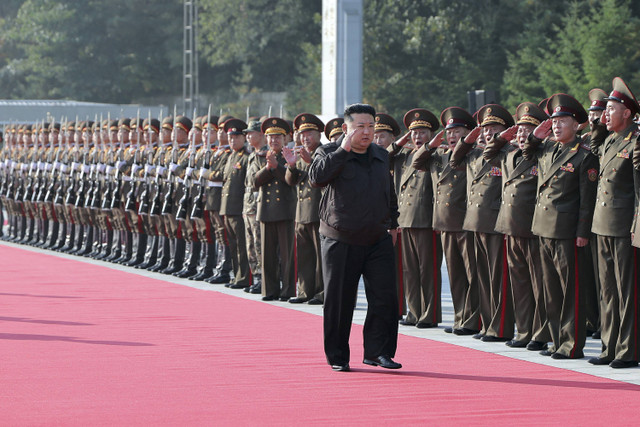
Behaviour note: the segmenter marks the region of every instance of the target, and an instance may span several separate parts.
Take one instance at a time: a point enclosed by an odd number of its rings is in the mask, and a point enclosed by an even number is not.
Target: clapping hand
[[[296,162],[297,158],[297,156],[293,149],[290,148],[285,146],[282,150],[283,157],[290,166],[294,166]],[[267,159],[268,161],[268,156]]]
[[[278,163],[277,162],[275,151],[269,150],[266,155],[267,169],[276,169]]]

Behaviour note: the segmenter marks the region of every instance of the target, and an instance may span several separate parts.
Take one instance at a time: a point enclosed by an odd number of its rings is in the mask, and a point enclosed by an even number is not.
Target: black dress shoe
[[[264,296],[260,299],[263,301],[273,301],[277,298],[273,296]]]
[[[598,331],[594,332],[591,336],[592,338],[597,339],[601,339],[601,331]]]
[[[549,347],[548,346],[546,342],[535,341],[531,341],[527,344],[526,349],[532,351],[538,351],[545,350]]]
[[[475,334],[472,337],[472,338],[480,340],[486,335],[484,334],[479,332]]]
[[[323,301],[320,300],[316,298],[311,298],[307,303],[307,304],[312,305],[323,305]]]
[[[502,337],[498,337],[486,335],[481,338],[481,341],[486,342],[505,342],[511,340],[508,338]]]
[[[419,322],[416,324],[416,328],[420,329],[433,328],[437,327],[438,325],[439,324],[435,323]]]
[[[528,343],[524,341],[512,340],[510,340],[505,343],[505,345],[506,345],[513,348],[522,348],[526,347]]]
[[[288,302],[294,304],[299,304],[307,302],[309,300],[306,298],[297,297],[293,297],[289,299]]]
[[[551,356],[555,353],[551,351],[547,349],[548,350],[543,350],[539,352],[540,355],[547,356]]]
[[[454,329],[451,327],[445,327],[444,330],[445,333],[453,333]]]
[[[593,365],[609,365],[612,361],[608,359],[599,357],[593,357],[589,359],[588,362],[589,363]]]
[[[230,289],[243,289],[248,287],[248,285],[244,284],[238,284],[234,283],[227,287]]]
[[[457,328],[453,330],[453,334],[461,336],[472,335],[478,334],[478,332],[479,331],[466,328]]]
[[[292,297],[281,296],[280,298],[279,296],[279,301],[285,302],[289,300]]]
[[[197,270],[195,269],[187,269],[175,274],[176,277],[183,278],[188,278],[196,275],[197,274]]]
[[[560,353],[556,352],[551,355],[552,360],[553,359],[558,360],[563,360],[570,359],[570,357]]]
[[[622,369],[626,368],[637,367],[639,362],[635,361],[625,361],[617,359],[612,360],[609,365],[611,368],[618,369]]]
[[[245,290],[243,291],[252,294],[260,294],[261,292],[261,286],[252,286],[248,288],[243,289]]]
[[[350,367],[349,364],[334,364],[330,366],[333,371],[342,372],[348,372],[350,371]]]
[[[399,321],[400,326],[401,325],[408,326],[414,326],[417,325],[413,322],[408,321],[405,319],[403,319]]]
[[[229,283],[231,279],[230,278],[229,274],[224,273],[222,274],[217,274],[206,280],[208,283],[215,284],[224,284]]]
[[[363,363],[368,365],[375,366],[379,366],[383,368],[390,369],[401,369],[402,365],[394,361],[390,358],[384,355],[382,355],[372,359],[366,358],[363,361]]]

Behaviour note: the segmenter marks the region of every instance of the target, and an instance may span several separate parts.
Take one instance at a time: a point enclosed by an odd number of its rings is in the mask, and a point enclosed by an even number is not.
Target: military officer
[[[476,268],[478,273],[480,312],[482,323],[482,331],[476,336],[486,342],[501,341],[512,340],[514,329],[513,310],[508,277],[505,273],[507,262],[504,249],[504,235],[494,230],[501,202],[502,184],[502,169],[485,161],[482,155],[482,144],[476,140],[480,137],[485,143],[495,134],[503,131],[514,124],[513,117],[504,107],[496,104],[489,104],[482,107],[477,114],[478,127],[457,144],[450,161],[452,167],[457,168],[462,162],[466,162],[468,183],[467,206],[463,228],[474,233],[475,240]],[[476,142],[480,148],[473,149]]]
[[[335,142],[343,135],[343,131],[342,126],[344,122],[344,118],[335,118],[330,120],[325,127],[324,133],[326,137],[329,142]]]
[[[321,143],[321,133],[324,129],[324,123],[315,115],[308,113],[302,113],[294,118],[294,128],[302,144],[297,146],[293,149],[283,147],[283,154],[287,163],[285,178],[287,183],[297,189],[297,199],[295,221],[296,259],[298,281],[297,296],[289,299],[289,303],[307,303],[313,305],[321,305],[324,300],[324,287],[322,275],[319,227],[319,206],[321,194],[321,189],[311,185],[308,175],[309,168],[317,149]]]
[[[581,279],[582,273],[592,267],[581,261],[581,252],[590,250],[584,247],[589,244],[598,172],[597,160],[589,150],[582,146],[577,134],[580,124],[587,122],[587,113],[579,102],[569,95],[559,93],[550,97],[547,103],[547,111],[551,113],[551,119],[543,121],[529,136],[523,151],[525,160],[538,160],[538,195],[532,223],[532,232],[540,238],[540,250],[545,292],[545,303],[550,332],[553,344],[548,350],[542,350],[540,354],[551,356],[555,359],[582,358],[586,335],[585,294]]]
[[[441,274],[442,252],[441,241],[432,227],[433,205],[433,191],[431,175],[427,170],[414,169],[411,165],[415,152],[430,141],[439,126],[439,122],[435,115],[426,109],[417,108],[409,111],[405,114],[403,121],[410,133],[391,145],[388,150],[390,159],[396,162],[400,160],[403,165],[398,198],[398,206],[399,214],[398,223],[403,235],[402,263],[403,267],[403,286],[408,308],[406,318],[400,321],[401,325],[429,328],[435,327],[442,321],[441,296]],[[412,143],[411,148],[406,147],[410,138]]]
[[[464,109],[457,107],[450,107],[441,112],[440,121],[445,128],[446,144],[442,145],[443,135],[441,131],[430,143],[419,148],[412,161],[412,167],[431,172],[434,198],[433,207],[433,229],[440,231],[442,246],[447,265],[454,312],[454,322],[452,326],[445,328],[445,332],[460,335],[474,335],[480,331],[480,323],[477,276],[476,274],[473,233],[463,229],[466,207],[467,181],[467,168],[463,165],[453,168],[450,164],[451,156],[457,142],[477,126],[474,118]]]
[[[635,198],[633,161],[636,149],[640,149],[637,141],[640,133],[633,117],[640,112],[640,107],[634,95],[622,79],[617,77],[613,79],[613,89],[607,99],[606,108],[602,116],[602,121],[611,135],[602,132],[606,139],[602,143],[596,135],[592,135],[591,144],[598,149],[593,151],[600,159],[600,167],[592,229],[597,237],[598,261],[601,289],[601,324],[602,354],[588,361],[593,364],[608,364],[613,368],[626,368],[638,366],[640,358],[638,344],[639,334],[637,314],[639,306],[638,281],[638,266],[636,260],[636,248],[632,246],[631,230],[637,205]],[[636,240],[634,244],[638,245],[640,241]],[[595,129],[592,134],[599,133]]]
[[[540,351],[547,348],[547,343],[550,339],[544,302],[544,292],[542,270],[539,261],[539,246],[537,237],[530,231],[536,202],[538,173],[537,161],[523,159],[522,150],[527,137],[540,123],[549,117],[534,103],[526,102],[519,105],[516,110],[516,126],[495,135],[486,145],[483,155],[485,160],[502,169],[502,200],[496,223],[495,230],[506,235],[506,251],[509,279],[511,287],[517,332],[515,338],[506,342],[507,347],[524,347],[532,351]],[[519,147],[507,153],[502,149],[510,143],[514,136]]]
[[[294,241],[295,195],[295,189],[285,181],[286,162],[282,154],[286,135],[290,133],[289,125],[285,120],[275,117],[271,117],[264,120],[261,126],[262,131],[266,136],[269,151],[266,156],[266,164],[255,173],[254,184],[259,190],[257,201],[257,220],[261,222],[262,274],[262,300],[267,301],[277,300],[286,301],[295,295]]]

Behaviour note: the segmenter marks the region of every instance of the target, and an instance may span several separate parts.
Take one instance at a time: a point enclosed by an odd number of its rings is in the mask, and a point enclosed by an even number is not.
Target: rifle
[[[146,148],[147,151],[142,184],[143,189],[140,195],[140,204],[138,210],[138,214],[143,215],[148,215],[150,208],[149,192],[150,190],[149,178],[148,176],[150,171],[153,167],[153,154],[154,154],[152,145],[153,135],[153,130],[151,124],[151,112],[149,109],[148,116],[148,134]]]
[[[205,150],[198,183],[199,186],[197,195],[196,195],[190,217],[193,219],[202,219],[204,215],[204,211],[205,185],[204,176],[206,173],[206,169],[209,165],[211,156],[210,137],[210,125],[209,121],[211,116],[211,104],[209,104],[206,127]],[[249,108],[247,108],[247,115],[249,111]]]
[[[174,205],[173,194],[175,190],[175,178],[170,170],[168,173],[169,186],[168,190],[165,195],[161,213],[164,215],[171,215]],[[172,161],[169,169],[175,165],[177,161],[177,146],[175,126],[176,126],[176,107],[174,104],[173,121],[172,142],[172,146],[173,146],[171,155]]]
[[[140,115],[139,108],[138,110],[136,121],[136,145],[134,155],[134,159],[133,163],[131,167],[131,172],[130,176],[131,180],[131,189],[127,195],[127,199],[125,203],[125,210],[133,213],[137,213],[136,201],[136,182],[138,181],[136,178],[136,174],[139,168],[140,158],[140,131],[139,127],[140,125],[139,121]]]

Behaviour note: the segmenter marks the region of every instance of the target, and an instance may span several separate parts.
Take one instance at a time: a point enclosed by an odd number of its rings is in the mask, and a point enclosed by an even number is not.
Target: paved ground
[[[414,327],[400,326],[399,333],[407,335],[452,344],[539,364],[546,365],[625,382],[640,385],[640,368],[635,368],[618,370],[605,366],[593,366],[587,362],[588,358],[596,356],[600,353],[601,342],[588,337],[584,351],[586,358],[575,360],[555,360],[524,349],[513,349],[502,343],[485,343],[468,336],[458,336],[444,333],[443,328],[452,324],[453,320],[453,310],[445,265],[443,265],[443,283],[442,294],[443,322],[439,328],[427,329],[418,329]],[[207,291],[214,291],[252,300],[259,300],[261,295],[253,295],[237,290],[231,290],[219,285],[212,285],[202,282],[195,282],[155,273],[135,269],[105,262],[32,248],[5,242],[0,242],[0,244],[17,246],[38,252],[51,253],[57,256],[64,257],[129,272]],[[322,307],[303,304],[292,304],[281,302],[265,302],[265,304],[273,304],[296,310],[322,316]],[[354,315],[354,323],[363,324],[367,306],[363,286],[361,282],[357,305]],[[400,356],[397,361],[402,362]]]

